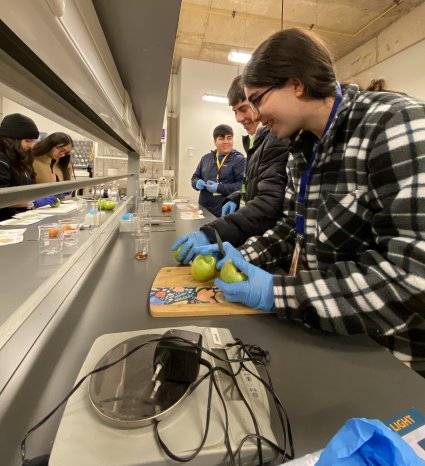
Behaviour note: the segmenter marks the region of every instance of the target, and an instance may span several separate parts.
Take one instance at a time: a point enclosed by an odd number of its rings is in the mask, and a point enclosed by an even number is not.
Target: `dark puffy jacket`
[[[242,245],[250,236],[261,235],[275,224],[282,214],[282,206],[287,179],[286,172],[286,165],[289,153],[288,148],[290,139],[280,140],[273,135],[267,127],[263,127],[257,132],[253,146],[248,152],[246,178],[246,192],[243,196],[240,192],[234,193],[226,198],[239,204],[241,197],[244,197],[246,204],[234,213],[218,219],[200,228],[208,237],[212,243],[216,242],[214,229],[218,231],[223,241],[228,241],[236,247]]]
[[[212,194],[206,189],[200,190],[199,203],[217,217],[221,216],[221,210],[223,203],[228,195],[241,189],[244,175],[245,165],[245,157],[239,151],[231,150],[220,170],[217,194]],[[194,173],[191,180],[192,187],[197,190],[196,186],[197,180],[202,179],[206,184],[208,180],[216,181],[218,168],[216,161],[216,149],[202,157],[195,172]]]
[[[0,152],[0,188],[19,186],[23,185],[32,184],[30,174],[23,171],[21,176],[18,176],[15,172],[10,166],[9,160],[6,155],[2,152]],[[0,221],[10,218],[16,213],[25,211],[25,208],[13,207],[7,207],[0,209]]]

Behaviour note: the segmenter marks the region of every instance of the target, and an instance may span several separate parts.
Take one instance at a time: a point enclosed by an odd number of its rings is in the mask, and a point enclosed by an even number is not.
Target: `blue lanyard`
[[[313,165],[316,158],[317,152],[317,146],[315,145],[311,155],[310,159],[306,168],[300,181],[300,187],[298,196],[297,205],[302,204],[303,208],[301,213],[296,211],[296,223],[295,228],[297,235],[304,235],[304,228],[305,220],[304,216],[305,206],[305,196]],[[339,106],[342,100],[342,95],[341,88],[339,82],[336,82],[336,88],[337,94],[330,114],[323,133],[322,138],[327,132],[331,124],[334,119]]]

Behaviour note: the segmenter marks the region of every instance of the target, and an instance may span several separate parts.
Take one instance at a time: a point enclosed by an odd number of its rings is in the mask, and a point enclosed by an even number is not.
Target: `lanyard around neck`
[[[312,169],[317,153],[317,146],[315,143],[310,159],[301,179],[297,203],[296,222],[295,228],[297,235],[304,235],[304,228],[305,220],[304,216],[305,210],[305,196],[311,173]],[[321,137],[322,138],[326,135],[336,115],[339,106],[342,101],[342,91],[339,82],[336,82],[336,88],[337,94],[323,133]],[[301,212],[298,210],[302,206]]]
[[[229,154],[228,154],[225,156],[223,158],[220,163],[219,159],[219,155],[217,151],[216,157],[217,171],[217,182],[219,181],[219,177],[220,171],[226,159]]]

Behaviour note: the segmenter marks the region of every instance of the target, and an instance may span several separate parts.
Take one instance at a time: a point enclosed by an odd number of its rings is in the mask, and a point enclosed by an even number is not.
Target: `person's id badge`
[[[295,247],[294,250],[290,267],[289,274],[290,277],[295,277],[297,273],[300,254],[303,241],[303,235],[301,234],[297,234]]]

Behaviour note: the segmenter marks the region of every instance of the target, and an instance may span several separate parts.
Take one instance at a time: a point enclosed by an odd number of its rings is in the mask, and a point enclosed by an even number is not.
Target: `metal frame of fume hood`
[[[81,181],[70,181],[46,183],[5,188],[0,188],[0,208],[11,206],[18,203],[27,202],[44,196],[57,194],[65,192],[69,192],[89,186],[103,184],[125,178],[135,177],[135,173],[129,173],[124,175],[104,177],[96,177]],[[133,195],[136,193],[130,193]]]

